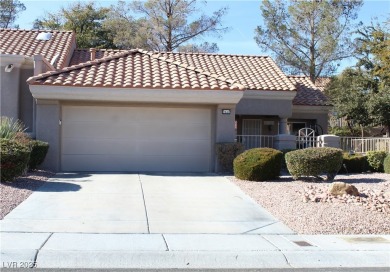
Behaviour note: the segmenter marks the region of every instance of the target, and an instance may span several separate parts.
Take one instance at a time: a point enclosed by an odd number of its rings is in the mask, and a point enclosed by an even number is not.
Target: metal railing
[[[312,147],[320,147],[321,145],[321,141],[316,137],[309,136],[311,137],[305,136],[297,136],[296,139],[296,148],[298,149],[302,149]]]
[[[245,149],[264,147],[274,148],[274,135],[237,135],[236,138],[236,142],[242,143],[244,145]]]
[[[374,138],[370,138],[364,137],[365,138],[357,137],[340,137],[340,148],[344,150],[345,151],[353,151],[356,153],[365,153],[369,151],[385,151],[389,153],[390,153],[390,138],[388,137],[384,137],[382,138],[378,137]]]

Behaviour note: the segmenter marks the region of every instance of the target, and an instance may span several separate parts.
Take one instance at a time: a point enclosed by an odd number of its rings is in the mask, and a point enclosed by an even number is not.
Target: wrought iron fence
[[[319,147],[321,146],[321,142],[317,137],[309,136],[297,136],[296,139],[296,148],[298,149],[302,149],[312,147]]]
[[[237,135],[236,138],[236,142],[242,143],[244,145],[245,149],[264,147],[274,148],[274,140],[275,136],[273,135]]]
[[[340,148],[344,150],[349,152],[352,151],[356,153],[365,153],[369,151],[385,151],[389,153],[390,153],[390,138],[388,137],[382,137],[384,138],[376,137],[369,138],[367,137],[362,138],[360,137],[340,137]]]

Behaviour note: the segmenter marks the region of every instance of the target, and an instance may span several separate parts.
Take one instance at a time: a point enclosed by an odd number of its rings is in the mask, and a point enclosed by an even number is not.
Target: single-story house
[[[140,49],[122,50],[77,49],[73,33],[58,31],[34,31],[1,29],[0,33],[1,63],[1,95],[2,115],[19,118],[30,127],[30,131],[36,138],[50,143],[50,150],[42,167],[58,171],[169,171],[212,172],[218,169],[215,156],[215,144],[221,142],[231,142],[253,136],[295,133],[298,128],[317,125],[326,134],[328,113],[330,106],[326,98],[317,87],[305,77],[285,75],[269,56],[225,55],[221,54],[148,52]],[[14,65],[14,69],[7,72],[8,65]]]

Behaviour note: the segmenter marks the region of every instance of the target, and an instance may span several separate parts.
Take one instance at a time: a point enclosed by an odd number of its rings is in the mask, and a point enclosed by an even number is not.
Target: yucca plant
[[[15,120],[11,118],[3,116],[1,117],[0,128],[0,138],[6,139],[13,140],[19,135],[23,133],[26,129],[23,123],[19,120]]]

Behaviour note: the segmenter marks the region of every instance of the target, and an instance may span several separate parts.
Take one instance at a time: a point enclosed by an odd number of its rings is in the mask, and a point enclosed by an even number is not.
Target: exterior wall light
[[[9,72],[8,73],[12,71],[14,67],[14,65],[12,64],[8,64],[5,68],[5,72]]]

